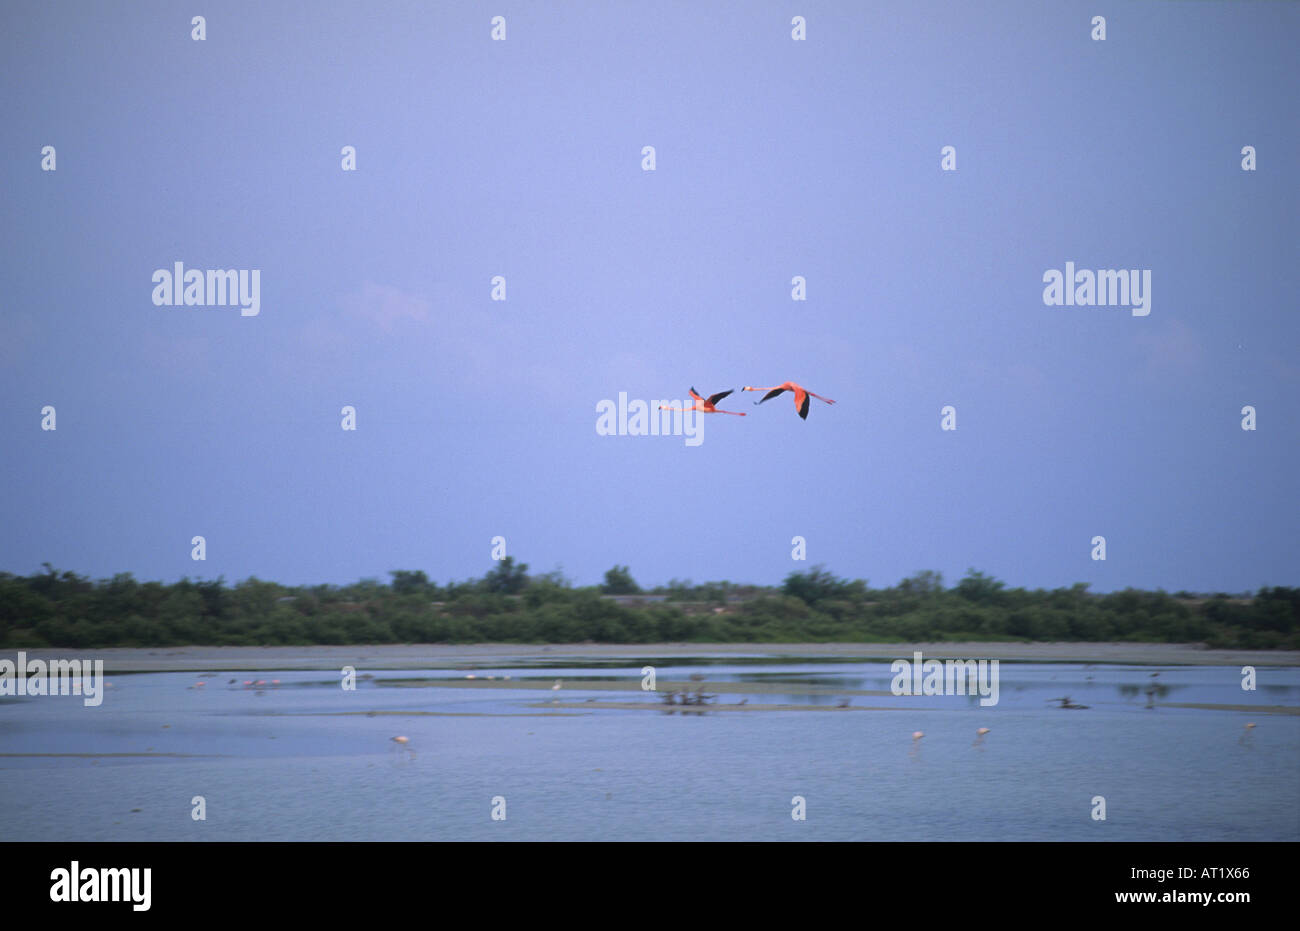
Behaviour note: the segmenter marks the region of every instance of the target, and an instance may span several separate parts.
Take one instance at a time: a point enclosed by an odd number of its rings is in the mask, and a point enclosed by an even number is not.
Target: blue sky
[[[82,573],[342,583],[417,567],[439,580],[483,575],[497,534],[518,561],[592,585],[616,562],[647,586],[678,578],[769,583],[814,564],[883,586],[926,568],[954,583],[972,566],[1017,586],[1229,590],[1300,583],[1296,480],[1300,366],[1296,66],[1300,5],[1283,3],[1067,3],[271,4],[6,4],[0,16],[4,303],[0,310],[0,569],[28,574],[45,562]],[[677,437],[598,436],[595,405],[607,398],[672,399],[791,380],[838,401],[799,420],[787,395],[757,408],[739,391],[720,405],[750,416],[708,418],[698,448]],[[1151,269],[1151,310],[1044,305],[1042,273],[1066,267]],[[153,305],[153,271],[185,267],[260,269],[261,310]],[[342,146],[356,146],[358,171],[340,170]],[[957,148],[957,171],[940,171],[942,146]],[[342,406],[356,406],[358,430],[340,430]],[[957,408],[957,431],[940,430],[942,406]],[[791,41],[793,14],[807,18],[807,41]],[[1106,41],[1089,38],[1094,14],[1107,16]],[[190,560],[193,535],[207,538],[207,561]],[[793,536],[806,537],[808,562],[791,561]],[[1259,429],[1242,431],[1240,409],[1255,406]],[[1106,536],[1107,560],[1090,559],[1092,536]],[[206,15],[206,40],[190,39],[193,14]],[[1256,147],[1258,170],[1241,170],[1242,146]],[[494,275],[507,278],[507,301],[490,300]],[[807,278],[807,301],[791,301],[793,276]],[[44,145],[56,147],[57,171],[40,170]],[[56,407],[57,431],[40,429],[43,406]],[[494,14],[506,17],[507,40],[490,39]],[[641,170],[644,145],[656,147],[656,171]]]

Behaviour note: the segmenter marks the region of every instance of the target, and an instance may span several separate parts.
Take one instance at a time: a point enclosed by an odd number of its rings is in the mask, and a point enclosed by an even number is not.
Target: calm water
[[[0,699],[0,834],[9,838],[99,840],[1300,840],[1300,716],[1249,711],[1174,708],[1169,703],[1300,706],[1300,669],[1260,669],[1260,690],[1244,693],[1237,668],[1001,664],[1000,703],[986,709],[967,696],[898,697],[848,693],[890,688],[889,663],[740,663],[730,657],[706,664],[657,666],[659,684],[699,674],[727,688],[718,704],[815,706],[818,710],[709,711],[695,716],[629,707],[661,696],[592,687],[641,682],[640,664],[474,669],[476,678],[512,676],[511,688],[465,687],[464,670],[382,672],[345,693],[330,672],[233,672],[203,677],[190,673],[113,676],[101,707],[85,708],[78,697]],[[461,687],[394,687],[395,679],[453,680]],[[206,798],[207,821],[191,819],[192,797]],[[806,822],[790,818],[794,795],[806,798]],[[1105,796],[1107,820],[1093,821],[1091,799]],[[494,796],[506,799],[506,821],[490,818]],[[1049,699],[1068,695],[1087,710],[1063,710]],[[565,708],[589,700],[628,708]],[[1159,688],[1154,708],[1145,708],[1153,681]],[[247,679],[267,681],[263,689],[244,687]]]

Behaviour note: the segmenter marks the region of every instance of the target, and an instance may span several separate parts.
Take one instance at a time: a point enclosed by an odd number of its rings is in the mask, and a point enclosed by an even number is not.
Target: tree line
[[[223,579],[138,582],[129,572],[97,581],[44,564],[44,571],[28,576],[0,572],[0,646],[5,648],[515,642],[519,643],[796,642],[894,642],[978,640],[1187,642],[1221,648],[1300,649],[1300,588],[1272,587],[1241,595],[1136,590],[1092,594],[1085,583],[1050,590],[1015,588],[973,569],[953,587],[945,587],[940,572],[923,571],[888,588],[871,588],[865,579],[841,579],[820,566],[790,574],[779,587],[679,580],[644,591],[624,565],[609,569],[601,586],[576,587],[559,572],[534,575],[507,556],[481,578],[439,585],[420,570],[394,570],[388,583],[366,578],[349,585],[286,586],[252,577],[230,586]]]

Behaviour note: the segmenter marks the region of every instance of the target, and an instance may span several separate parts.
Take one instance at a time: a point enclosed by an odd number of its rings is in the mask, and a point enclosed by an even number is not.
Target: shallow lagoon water
[[[11,838],[82,840],[1071,840],[1232,841],[1300,839],[1300,716],[1265,709],[1300,706],[1300,669],[1262,669],[1258,691],[1242,691],[1239,668],[1001,663],[999,703],[986,708],[973,696],[893,696],[889,662],[744,661],[721,657],[656,667],[658,694],[641,691],[641,662],[481,668],[411,670],[378,672],[347,692],[329,671],[112,674],[103,705],[87,709],[75,695],[0,700],[0,832]],[[671,682],[717,695],[712,704],[687,708],[661,704]],[[806,821],[790,818],[795,795],[806,799]],[[206,821],[190,817],[194,796],[206,799]],[[1106,798],[1106,821],[1090,817],[1098,794]],[[1067,711],[1050,699],[1067,696],[1088,709]],[[505,798],[506,820],[491,819],[495,796]],[[1251,706],[1248,711],[1177,705]]]

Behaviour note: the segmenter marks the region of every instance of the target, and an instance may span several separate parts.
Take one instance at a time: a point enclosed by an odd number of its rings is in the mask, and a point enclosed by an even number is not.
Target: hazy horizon
[[[381,576],[366,576],[341,582],[288,582],[255,574],[237,579],[197,574],[169,579],[146,578],[125,569],[139,583],[160,582],[169,586],[185,579],[195,583],[221,581],[229,588],[249,580],[277,584],[287,588],[301,588],[325,585],[344,587],[365,582],[377,581],[386,586],[391,585],[393,572],[424,571],[431,584],[442,586],[477,582],[497,566],[498,562],[489,562],[483,573],[464,577],[441,577],[426,567],[410,566],[387,571]],[[646,581],[638,577],[633,567],[627,567],[642,594],[650,594],[655,589],[669,589],[674,582],[698,586],[723,583],[736,587],[746,587],[780,589],[786,579],[763,581],[714,578],[675,578],[663,581]],[[790,572],[806,573],[816,569],[850,582],[864,580],[870,590],[893,589],[904,581],[929,570],[922,569],[896,580],[866,579],[836,572],[834,566],[798,563]],[[1224,594],[1234,597],[1254,597],[1261,588],[1280,587],[1272,585],[1240,590],[1148,589],[1133,585],[1133,589],[1172,594],[1184,591],[1197,597]],[[1110,590],[1097,589],[1082,580],[1060,586],[1042,587],[1017,584],[1014,580],[991,576],[997,581],[1004,583],[1004,590],[1024,589],[1028,591],[1069,588],[1076,584],[1088,584],[1090,594],[1109,594]],[[561,572],[566,582],[574,588],[602,587],[605,583],[604,572],[595,580],[576,579]],[[113,577],[94,577],[67,567],[51,566],[60,576],[66,571],[98,583],[111,581]],[[969,572],[965,571],[954,578],[940,572],[943,589],[952,591]],[[514,561],[527,566],[529,577],[547,576],[558,570],[539,569],[526,559]],[[14,573],[30,577],[31,573]],[[43,567],[36,574],[47,572]],[[980,573],[978,567],[968,567]]]

